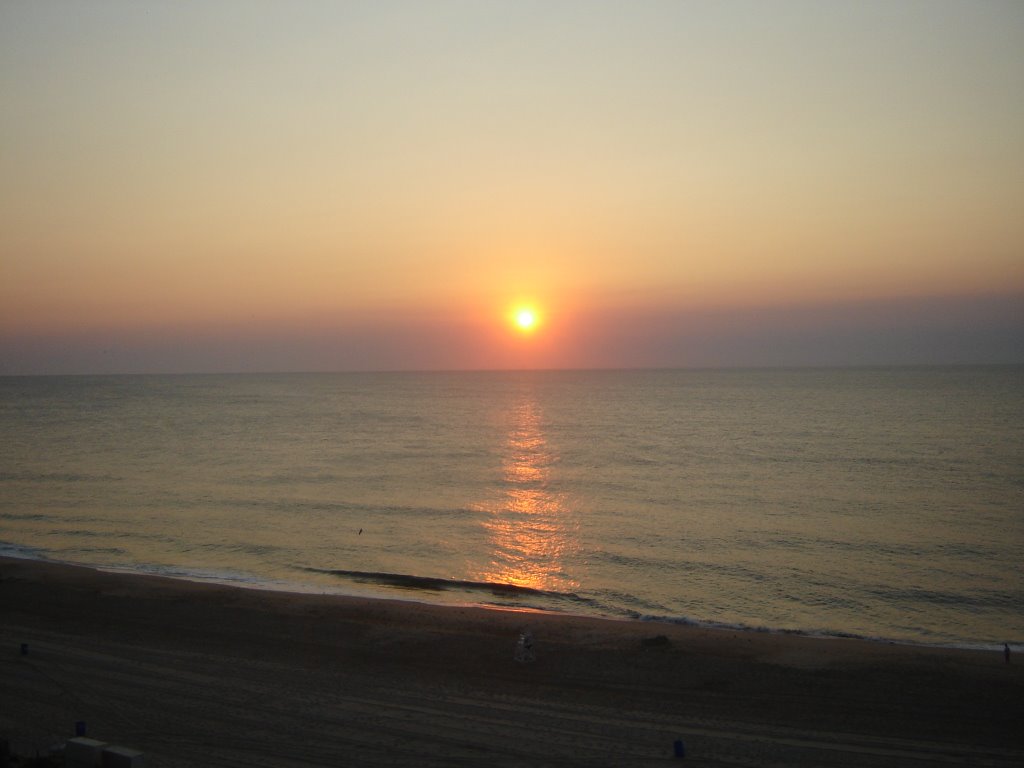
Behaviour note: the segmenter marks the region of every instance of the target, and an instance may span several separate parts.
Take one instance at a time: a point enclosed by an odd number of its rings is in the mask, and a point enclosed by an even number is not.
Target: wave
[[[970,650],[1001,651],[1003,647],[1002,643],[975,641],[971,642],[946,639],[936,640],[901,638],[824,628],[810,629],[756,625],[740,622],[728,622],[699,619],[682,616],[656,615],[635,613],[630,617],[638,621],[659,624],[672,624],[703,629],[735,632],[795,636],[831,640],[855,640],[879,644],[898,645],[912,647],[928,647]],[[1016,649],[1024,643],[1012,639],[1009,643],[1011,649]],[[926,634],[922,628],[922,635]]]
[[[115,475],[105,474],[75,473],[64,472],[0,472],[0,482],[64,483],[96,482],[105,483],[122,481],[124,479]]]
[[[359,571],[339,569],[323,569],[306,567],[301,570],[335,576],[361,583],[368,583],[414,590],[420,590],[434,592],[457,590],[473,592],[487,592],[500,597],[542,597],[582,603],[594,602],[575,593],[540,589],[511,583],[469,580],[369,571]]]
[[[0,541],[0,556],[20,559],[41,560],[46,559],[45,551],[40,548],[3,541]]]

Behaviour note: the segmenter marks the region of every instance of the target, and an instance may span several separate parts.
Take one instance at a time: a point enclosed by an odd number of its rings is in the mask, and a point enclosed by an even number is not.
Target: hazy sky
[[[451,2],[21,2],[0,1],[0,373],[1024,362],[1024,1],[826,2],[570,2]],[[507,314],[520,301],[534,304],[542,322],[530,335],[512,329]]]

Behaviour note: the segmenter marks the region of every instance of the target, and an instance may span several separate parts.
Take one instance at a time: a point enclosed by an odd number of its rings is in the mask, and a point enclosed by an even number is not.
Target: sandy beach
[[[1014,766],[1024,764],[1024,658],[1005,663],[1001,652],[953,650],[483,609],[429,606],[412,602],[256,591],[15,559],[0,559],[0,734],[17,754],[43,753],[74,734],[75,724],[84,721],[89,737],[142,750],[148,766],[516,766],[569,765],[888,766],[939,765]],[[516,662],[517,640],[525,629],[534,637],[535,661]],[[685,758],[675,756],[675,741],[683,741]]]

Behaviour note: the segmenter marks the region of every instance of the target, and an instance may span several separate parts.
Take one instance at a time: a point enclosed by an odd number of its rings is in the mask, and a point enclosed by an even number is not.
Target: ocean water
[[[886,369],[305,374],[0,378],[0,553],[244,585],[707,624],[762,630],[860,636],[907,642],[990,647],[1024,643],[1024,367]]]

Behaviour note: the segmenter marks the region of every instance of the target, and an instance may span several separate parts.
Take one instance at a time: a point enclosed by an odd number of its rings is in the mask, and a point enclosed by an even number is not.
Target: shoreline
[[[0,735],[25,755],[73,735],[75,722],[87,722],[89,736],[143,750],[149,765],[474,765],[649,765],[672,759],[674,740],[684,740],[691,764],[752,766],[790,764],[883,766],[955,761],[1006,767],[1024,762],[1024,738],[1017,727],[1024,716],[1024,662],[1005,663],[999,653],[656,623],[345,596],[266,591],[0,556],[0,643],[5,685],[0,688]],[[528,664],[514,661],[519,636],[526,629],[533,635],[536,659]]]
[[[158,578],[261,592],[403,602],[443,608],[478,608],[490,610],[545,614],[570,618],[582,618],[652,625],[678,626],[712,631],[790,636],[826,640],[849,640],[900,646],[1001,653],[1006,640],[1015,653],[1023,651],[1024,642],[1010,639],[985,641],[930,641],[893,637],[863,635],[839,630],[771,627],[648,614],[618,615],[597,612],[589,613],[526,605],[515,605],[477,600],[441,600],[417,599],[420,594],[430,594],[432,590],[384,583],[378,584],[377,589],[367,588],[351,591],[340,588],[325,590],[322,585],[307,585],[300,582],[239,579],[179,571],[164,572],[128,566],[120,567],[54,560],[32,550],[25,554],[14,552],[0,553],[0,563],[8,559],[74,567],[106,573]],[[447,579],[407,576],[400,574],[377,574],[405,581],[422,581],[434,584],[448,584]],[[496,585],[494,595],[500,597],[506,595],[501,585]],[[451,586],[457,591],[463,582],[451,581]]]

